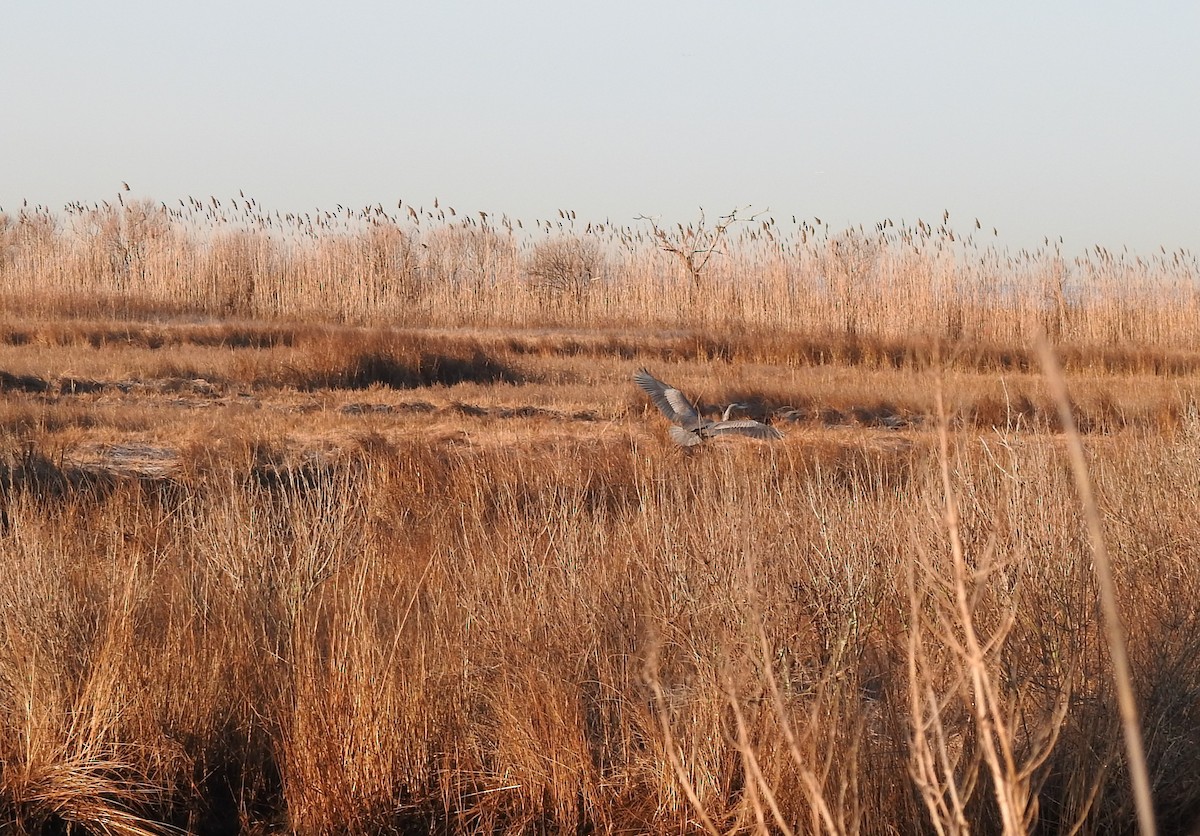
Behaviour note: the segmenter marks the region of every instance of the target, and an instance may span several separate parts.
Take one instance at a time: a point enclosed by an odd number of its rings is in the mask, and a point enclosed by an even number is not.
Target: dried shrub
[[[568,301],[578,304],[586,304],[594,282],[603,276],[605,269],[605,255],[598,241],[590,237],[562,236],[542,242],[535,246],[525,262],[524,271],[531,291],[544,302],[559,304]]]

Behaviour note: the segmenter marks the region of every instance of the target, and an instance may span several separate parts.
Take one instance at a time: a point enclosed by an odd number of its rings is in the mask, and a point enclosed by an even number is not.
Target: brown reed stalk
[[[1137,704],[1110,558],[1105,541],[1102,519],[1092,487],[1080,434],[1075,423],[1064,373],[1045,333],[1039,331],[1037,341],[1044,373],[1058,407],[1078,497],[1086,519],[1104,622],[1104,630],[1112,662],[1131,781],[1137,811],[1139,832],[1145,836],[1154,836],[1156,830],[1151,789]]]

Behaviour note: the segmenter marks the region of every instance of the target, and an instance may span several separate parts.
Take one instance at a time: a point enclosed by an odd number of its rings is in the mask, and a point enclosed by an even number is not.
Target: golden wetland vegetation
[[[442,207],[368,207],[280,217],[245,198],[156,204],[121,197],[110,205],[20,209],[0,216],[0,830],[19,833],[1131,833],[1139,823],[1096,554],[1108,553],[1154,815],[1161,833],[1189,833],[1200,811],[1200,272],[1192,254],[1000,250],[973,219],[960,234],[945,218],[836,232],[817,220],[745,216],[682,225],[583,223],[571,212],[529,223]],[[683,451],[631,376],[642,366],[696,398],[710,416],[734,400],[784,433],[780,442],[723,438]],[[1043,334],[1064,368],[1069,397],[1058,397],[1036,346]],[[1100,539],[1090,535],[1079,473],[1094,493]],[[1084,470],[1071,466],[1072,439],[1082,440]]]

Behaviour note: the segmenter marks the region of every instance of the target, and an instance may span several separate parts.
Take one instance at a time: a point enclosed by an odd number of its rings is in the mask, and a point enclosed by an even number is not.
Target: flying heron
[[[767,440],[778,440],[784,436],[775,428],[752,419],[731,419],[732,410],[746,408],[745,404],[733,403],[725,408],[721,421],[710,421],[704,418],[681,391],[655,378],[643,367],[634,376],[634,382],[647,393],[653,402],[672,423],[668,433],[678,445],[688,447],[700,444],[704,439],[724,435],[736,434]]]

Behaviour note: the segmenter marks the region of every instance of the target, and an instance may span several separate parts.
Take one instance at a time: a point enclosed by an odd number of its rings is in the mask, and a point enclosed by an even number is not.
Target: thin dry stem
[[[1038,342],[1045,374],[1059,408],[1077,493],[1085,515],[1092,551],[1092,563],[1099,589],[1101,609],[1104,617],[1104,629],[1112,662],[1131,781],[1137,810],[1139,831],[1146,836],[1153,836],[1156,832],[1153,802],[1139,715],[1111,562],[1105,540],[1103,523],[1093,490],[1081,439],[1075,423],[1064,374],[1046,335],[1039,332]]]

